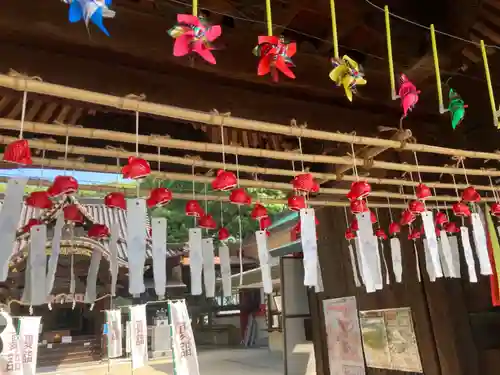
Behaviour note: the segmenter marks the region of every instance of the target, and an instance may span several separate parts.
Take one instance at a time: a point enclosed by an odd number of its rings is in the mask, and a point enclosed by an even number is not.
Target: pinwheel
[[[465,116],[465,109],[469,107],[466,105],[461,97],[457,92],[450,88],[449,94],[449,98],[448,111],[450,111],[452,128],[456,129],[459,124],[461,123]]]
[[[343,86],[348,100],[352,102],[353,97],[353,93],[356,93],[356,87],[359,85],[364,85],[368,82],[364,78],[364,74],[360,65],[355,61],[346,55],[345,55],[340,59],[332,58],[333,69],[329,75],[330,79],[335,82],[338,87]]]
[[[260,58],[257,73],[260,76],[266,75],[270,73],[274,82],[278,82],[279,78],[279,70],[288,77],[293,79],[296,77],[290,68],[295,66],[291,59],[291,57],[295,55],[297,47],[295,42],[286,42],[283,37],[269,36],[258,36],[258,44],[253,51],[254,55]]]
[[[83,20],[88,30],[88,23],[91,22],[97,26],[102,32],[108,36],[111,36],[103,23],[103,18],[112,18],[115,16],[115,12],[109,9],[113,0],[63,0],[64,3],[69,4],[69,9],[68,18],[71,23],[75,23]]]

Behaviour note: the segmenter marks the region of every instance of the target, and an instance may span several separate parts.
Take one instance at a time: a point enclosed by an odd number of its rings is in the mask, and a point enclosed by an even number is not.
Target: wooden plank
[[[69,124],[73,124],[71,125],[77,124],[83,113],[83,109],[81,108],[75,108],[71,116],[69,118],[67,122]]]
[[[0,101],[0,113],[2,112],[7,105],[11,102],[12,98],[11,98],[7,96],[3,96],[1,100]]]
[[[259,141],[259,137],[258,133],[254,132],[250,132],[252,144],[252,147],[257,148],[260,146]]]
[[[57,121],[61,123],[65,123],[67,115],[68,115],[71,109],[71,106],[67,105],[64,105],[59,112],[59,113],[56,118],[56,122]]]
[[[243,130],[242,133],[242,138],[243,146],[245,147],[249,147],[249,139],[248,132],[245,130]]]
[[[39,100],[35,100],[29,109],[26,114],[26,121],[33,121],[41,108],[43,104],[43,101]]]
[[[7,118],[15,119],[16,118],[19,116],[20,116],[22,109],[22,104],[23,100],[21,99],[19,99],[16,103],[15,105],[7,115]]]

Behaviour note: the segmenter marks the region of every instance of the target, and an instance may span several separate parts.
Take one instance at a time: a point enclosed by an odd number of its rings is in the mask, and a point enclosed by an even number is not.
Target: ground
[[[220,348],[218,349],[201,349],[198,354],[199,358],[200,371],[200,375],[219,375],[223,374],[254,375],[276,375],[283,374],[283,363],[281,353],[272,353],[266,348],[242,348],[234,349]],[[43,373],[49,375],[55,374],[72,375],[108,375],[108,368],[107,364],[94,364],[86,366],[75,366],[71,368],[57,369],[38,369],[38,374]],[[154,375],[165,374],[174,375],[173,366],[171,360],[158,360],[156,361],[150,361],[149,365],[145,367],[134,371],[132,375]],[[111,364],[110,368],[109,375],[118,375],[131,374],[130,364],[123,362]]]

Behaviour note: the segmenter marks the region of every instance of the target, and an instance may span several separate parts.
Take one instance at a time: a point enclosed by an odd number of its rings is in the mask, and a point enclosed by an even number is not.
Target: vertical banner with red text
[[[130,337],[131,343],[131,349],[132,367],[134,370],[143,366],[146,365],[148,359],[147,338],[146,306],[146,304],[130,306],[130,325],[131,333]]]
[[[184,299],[179,301],[173,301],[169,302],[169,308],[170,320],[172,327],[172,345],[174,362],[175,374],[178,375],[199,375],[199,366],[196,347],[190,319]]]
[[[36,369],[38,349],[38,344],[40,327],[41,317],[29,316],[19,317],[19,341],[22,354],[23,370],[23,375],[36,375]]]

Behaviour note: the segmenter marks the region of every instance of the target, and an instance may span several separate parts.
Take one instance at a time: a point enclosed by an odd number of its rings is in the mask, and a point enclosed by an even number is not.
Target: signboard
[[[366,375],[366,370],[363,355],[361,335],[355,297],[344,297],[346,298],[328,299],[323,301],[323,305],[327,338],[328,353],[330,372],[331,375]]]
[[[12,317],[6,312],[0,312],[1,318],[6,323],[5,329],[1,332],[0,336],[3,346],[2,352],[0,354],[0,373],[7,375],[23,375],[22,353],[16,330],[13,324]]]
[[[121,312],[118,308],[115,310],[106,310],[106,317],[105,332],[103,332],[107,338],[108,358],[116,358],[122,356],[122,335]]]
[[[413,324],[410,308],[393,309],[366,311],[360,312],[360,319],[366,362],[368,367],[388,369],[400,371],[423,373],[423,372],[415,334]]]
[[[130,308],[130,334],[131,346],[132,368],[135,369],[142,367],[146,364],[148,359],[147,340],[146,306],[145,304],[132,306]]]
[[[180,301],[169,303],[169,307],[170,319],[173,331],[172,342],[174,365],[176,375],[199,375],[199,366],[196,347],[190,319],[188,313],[186,305],[184,300]]]
[[[23,371],[23,375],[36,375],[36,368],[38,349],[38,345],[41,317],[34,317],[30,316],[28,317],[21,317],[19,320],[19,340],[22,353]]]

